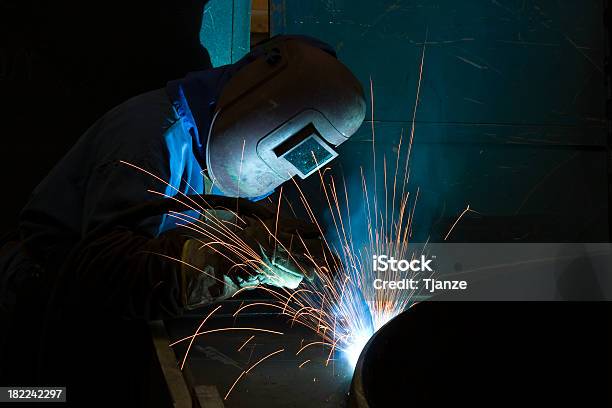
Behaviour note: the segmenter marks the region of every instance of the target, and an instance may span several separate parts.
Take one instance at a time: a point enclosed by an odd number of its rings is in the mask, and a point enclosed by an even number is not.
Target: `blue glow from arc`
[[[345,322],[345,326],[348,330],[348,338],[342,343],[341,352],[343,356],[348,362],[352,370],[356,365],[363,349],[376,330],[372,316],[372,312],[368,303],[365,299],[362,291],[354,284],[345,287],[344,289],[346,296],[342,296],[342,301],[334,306],[334,315]]]
[[[347,360],[353,370],[354,369],[358,361],[362,351],[365,346],[373,335],[375,330],[364,330],[351,336],[352,338],[349,342],[347,348],[343,352],[344,356]]]

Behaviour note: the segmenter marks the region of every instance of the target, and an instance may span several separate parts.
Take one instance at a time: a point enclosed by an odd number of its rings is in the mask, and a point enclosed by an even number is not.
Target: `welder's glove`
[[[242,267],[238,267],[218,251],[208,246],[204,246],[199,240],[189,239],[184,243],[182,254],[181,279],[181,300],[185,309],[189,310],[229,298],[240,289],[253,289],[264,281],[262,274],[250,273]]]
[[[213,248],[195,239],[188,240],[183,246],[182,267],[182,293],[183,305],[189,309],[226,299],[242,288],[251,289],[261,284],[267,284],[283,288],[296,289],[305,277],[312,281],[317,273],[321,273],[333,268],[335,260],[322,241],[318,230],[315,226],[300,220],[275,219],[263,220],[246,216],[241,217],[239,221],[225,211],[210,211],[200,219],[206,223],[206,217],[214,217],[216,222],[230,221],[227,225],[235,225],[233,232],[244,244],[253,250],[252,259],[257,253],[257,260],[247,265],[242,261],[235,259],[233,254],[218,245]]]
[[[243,230],[244,241],[252,248],[259,248],[263,265],[259,266],[265,276],[262,282],[274,286],[295,289],[301,282],[305,278],[312,281],[317,274],[333,268],[328,263],[336,261],[321,239],[319,230],[313,225],[297,219],[265,220],[243,217],[243,219],[247,225]]]

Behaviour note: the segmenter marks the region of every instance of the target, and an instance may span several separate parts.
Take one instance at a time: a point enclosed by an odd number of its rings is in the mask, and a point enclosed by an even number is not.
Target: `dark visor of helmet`
[[[322,138],[318,136],[314,126],[308,126],[289,140],[292,145],[288,150],[286,146],[279,146],[275,151],[279,156],[283,158],[293,166],[301,177],[305,178],[338,155]]]

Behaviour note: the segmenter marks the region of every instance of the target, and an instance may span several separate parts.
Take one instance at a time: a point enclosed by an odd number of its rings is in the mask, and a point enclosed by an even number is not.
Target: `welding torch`
[[[113,226],[121,225],[130,226],[136,221],[173,212],[180,212],[197,209],[200,214],[200,221],[204,220],[216,211],[233,213],[239,216],[244,227],[236,231],[244,243],[259,253],[263,264],[268,266],[262,269],[272,272],[259,275],[259,280],[255,281],[251,273],[234,273],[232,277],[239,288],[262,283],[294,289],[305,278],[312,281],[318,268],[326,268],[335,258],[324,242],[320,229],[312,223],[296,218],[281,217],[261,204],[242,198],[206,194],[182,196],[179,200],[176,196],[144,203],[126,210],[112,221]],[[216,264],[218,270],[232,269],[233,265],[227,262],[220,256],[202,249],[201,240],[195,239],[186,243],[182,258],[186,263],[200,265]],[[97,229],[103,232],[103,226]]]

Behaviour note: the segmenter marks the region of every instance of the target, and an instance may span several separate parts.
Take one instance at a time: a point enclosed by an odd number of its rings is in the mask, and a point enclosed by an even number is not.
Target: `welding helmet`
[[[338,60],[330,47],[317,41],[307,41],[302,38],[280,36],[267,42],[251,55],[251,60],[235,72],[223,88],[218,99],[207,139],[206,160],[208,174],[215,186],[228,196],[253,198],[264,196],[295,175],[305,179],[337,156],[336,147],[347,140],[361,126],[365,113],[365,103],[362,86],[353,74]]]

